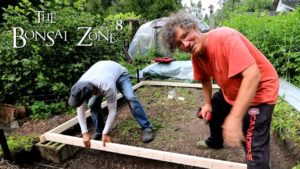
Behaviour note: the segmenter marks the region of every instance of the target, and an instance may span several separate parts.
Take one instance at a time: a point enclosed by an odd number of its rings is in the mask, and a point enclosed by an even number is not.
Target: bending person
[[[73,86],[71,89],[70,96],[68,102],[70,106],[77,107],[77,113],[85,147],[90,147],[90,142],[91,136],[87,128],[85,111],[86,103],[90,109],[93,122],[95,126],[95,134],[93,138],[94,139],[102,140],[105,147],[105,143],[110,142],[110,137],[108,134],[115,120],[117,107],[117,90],[120,91],[127,102],[135,119],[141,127],[143,131],[142,142],[147,143],[154,140],[154,134],[151,123],[150,123],[144,110],[141,104],[134,94],[131,83],[129,78],[127,69],[113,61],[99,61],[89,68]],[[109,113],[105,124],[102,112],[101,103],[104,96],[107,100],[107,105]]]

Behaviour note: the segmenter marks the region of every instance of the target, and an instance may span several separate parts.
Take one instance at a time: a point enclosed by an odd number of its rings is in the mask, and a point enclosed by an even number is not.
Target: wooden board
[[[163,161],[180,164],[193,166],[212,169],[247,169],[245,164],[238,163],[219,160],[194,156],[169,152],[144,148],[125,145],[118,144],[114,143],[107,143],[105,147],[103,146],[102,141],[91,140],[91,148],[94,149],[121,154],[151,159],[156,160]],[[69,136],[53,133],[46,133],[45,136],[46,140],[83,147],[84,145],[81,138]]]

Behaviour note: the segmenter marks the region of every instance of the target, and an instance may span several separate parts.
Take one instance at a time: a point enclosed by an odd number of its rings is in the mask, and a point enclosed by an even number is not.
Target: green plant
[[[132,13],[110,15],[106,17],[83,11],[84,0],[78,1],[75,3],[63,0],[56,0],[44,1],[36,7],[27,0],[23,0],[16,6],[10,6],[6,8],[3,17],[4,21],[1,25],[0,34],[1,43],[0,48],[0,70],[2,74],[0,76],[0,101],[13,104],[18,103],[28,106],[38,99],[35,98],[36,95],[51,95],[51,100],[66,100],[70,87],[74,84],[86,69],[99,60],[111,60],[120,61],[122,54],[123,41],[129,37],[129,25],[120,22],[130,18],[139,18]],[[13,35],[12,27],[20,27],[25,31],[52,32],[54,36],[58,29],[62,34],[66,36],[66,39],[54,38],[52,47],[45,44],[52,44],[52,41],[48,39],[44,41],[41,39],[37,41],[31,39],[26,41],[26,45],[21,48],[14,48],[12,44],[14,40]],[[92,28],[93,33],[101,31],[107,36],[112,36],[114,42],[110,43],[105,38],[101,36],[102,39],[92,40],[88,37],[82,42],[85,44],[93,44],[90,46],[78,46],[79,41],[82,39],[87,30],[85,29],[79,29],[79,27],[87,27]],[[46,23],[48,22],[37,23],[37,15],[34,11],[42,10],[46,12],[56,12],[55,23]],[[120,29],[116,30],[117,25],[117,21],[122,25],[118,25]],[[107,31],[112,34],[107,35]],[[22,43],[19,38],[18,43]]]
[[[158,117],[152,117],[151,115],[150,120],[152,124],[153,129],[155,130],[159,130],[165,128],[165,124],[164,124],[163,120]]]
[[[30,135],[26,136],[16,135],[9,135],[11,136],[7,137],[7,141],[8,147],[10,151],[12,154],[16,152],[22,151],[22,150],[26,151],[30,151],[32,149],[33,145],[36,141],[35,139],[39,136]],[[0,151],[0,156],[3,156],[3,152],[1,148]]]
[[[34,104],[30,106],[30,109],[32,112],[31,118],[34,120],[39,120],[51,117],[51,116],[59,114],[66,111],[66,107],[64,102],[60,102],[56,103],[46,104],[47,103],[40,101],[36,101],[38,102],[34,102]]]
[[[163,94],[159,91],[155,91],[153,94],[153,97],[157,99],[161,97],[162,95]]]
[[[120,64],[128,69],[129,74],[134,75],[135,75],[137,70],[136,69],[135,65],[131,63],[130,63],[127,61],[123,59],[122,58],[119,62]]]
[[[161,55],[159,53],[157,48],[150,48],[148,52],[145,54],[138,54],[134,57],[133,61],[133,65],[138,69],[142,69],[151,63],[151,61],[155,59],[157,57],[161,57]]]
[[[300,163],[297,164],[297,165],[292,168],[293,169],[300,169]]]
[[[118,0],[120,1],[115,1],[114,5],[113,5],[108,9],[114,9],[114,11],[119,12],[126,12],[131,11],[137,14],[142,15],[142,17],[148,20],[151,20],[167,16],[172,12],[178,10],[182,7],[180,1],[172,0],[165,0],[161,1],[151,0],[143,1],[129,0],[123,1],[125,0]]]
[[[274,66],[281,77],[285,78],[290,81],[296,86],[300,87],[300,67],[299,69],[300,61],[300,48],[299,50],[300,42],[300,25],[295,23],[300,23],[300,7],[298,9],[292,12],[281,14],[274,16],[267,15],[267,12],[259,13],[251,13],[253,14],[245,13],[233,13],[230,18],[224,21],[224,26],[228,26],[234,28],[238,30],[242,33],[264,54],[270,61]]]
[[[30,106],[30,109],[32,112],[31,118],[35,120],[45,119],[46,118],[50,117],[50,112],[47,108],[45,103],[40,101],[36,102],[34,102],[34,104]]]
[[[286,102],[285,102],[281,97],[275,107],[275,109],[273,115],[273,119],[271,125],[273,131],[278,135],[281,140],[290,139],[294,141],[300,145],[300,135],[299,137],[300,129],[300,122],[299,124],[300,118],[300,113],[298,112]]]
[[[127,118],[116,126],[116,129],[113,129],[119,132],[121,136],[127,137],[128,133],[129,135],[129,132],[132,137],[133,138],[130,138],[135,140],[139,138],[139,134],[138,131],[140,131],[135,129],[139,128],[138,124],[137,123],[132,117],[129,117]]]
[[[179,61],[183,61],[190,60],[190,54],[182,52],[181,52],[178,50],[174,53],[173,58]]]

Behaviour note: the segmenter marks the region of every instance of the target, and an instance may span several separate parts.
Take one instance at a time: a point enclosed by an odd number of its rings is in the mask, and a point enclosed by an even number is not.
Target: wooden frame
[[[247,168],[246,164],[239,163],[200,157],[189,155],[177,153],[163,151],[137,147],[119,144],[113,143],[107,143],[105,147],[103,146],[102,141],[91,140],[91,148],[94,149],[111,152],[133,156],[151,159],[163,161],[180,164],[199,167],[213,169],[245,169]],[[60,134],[64,131],[72,127],[78,123],[77,117],[74,118],[47,132],[40,136],[40,141],[50,141],[72,145],[77,146],[84,147],[84,145],[81,138]],[[184,83],[172,82],[150,81],[143,81],[133,86],[134,90],[142,86],[148,85],[155,86],[168,86],[181,87],[202,88],[202,84]],[[106,101],[104,101],[101,106],[106,108],[107,104]],[[118,94],[116,99],[120,99],[123,95]],[[86,113],[87,117],[91,116],[88,110]],[[213,88],[218,88],[218,86],[214,84]]]

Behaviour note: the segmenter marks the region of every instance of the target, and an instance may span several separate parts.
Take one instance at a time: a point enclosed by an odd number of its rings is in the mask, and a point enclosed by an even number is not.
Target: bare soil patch
[[[192,88],[156,87],[143,87],[137,90],[136,94],[144,107],[150,119],[155,130],[156,137],[153,142],[147,144],[141,143],[141,136],[142,132],[132,116],[128,106],[121,107],[119,111],[116,123],[111,133],[112,138],[112,142],[140,147],[148,148],[179,153],[229,161],[244,163],[244,152],[242,148],[232,148],[226,147],[220,150],[207,149],[203,150],[197,149],[195,145],[197,141],[206,139],[209,135],[209,128],[203,121],[196,118],[196,111],[203,101],[201,97],[201,90]],[[25,168],[62,168],[91,169],[95,168],[134,169],[138,169],[142,168],[149,169],[153,169],[162,168],[166,169],[197,168],[193,167],[180,165],[152,160],[111,153],[83,148],[81,148],[75,156],[61,164],[55,164],[47,161],[41,160],[33,164],[25,164],[18,167]],[[290,169],[296,164],[296,160],[292,156],[272,134],[271,141],[271,163],[272,169]],[[18,129],[14,132],[25,133],[33,132],[37,134],[41,134],[57,126],[73,116],[67,115],[62,115],[40,122],[29,122],[25,123]],[[174,89],[176,92],[176,100],[168,99],[168,91]],[[183,97],[185,100],[179,100],[178,97]],[[0,163],[0,169],[2,165],[6,163]]]

